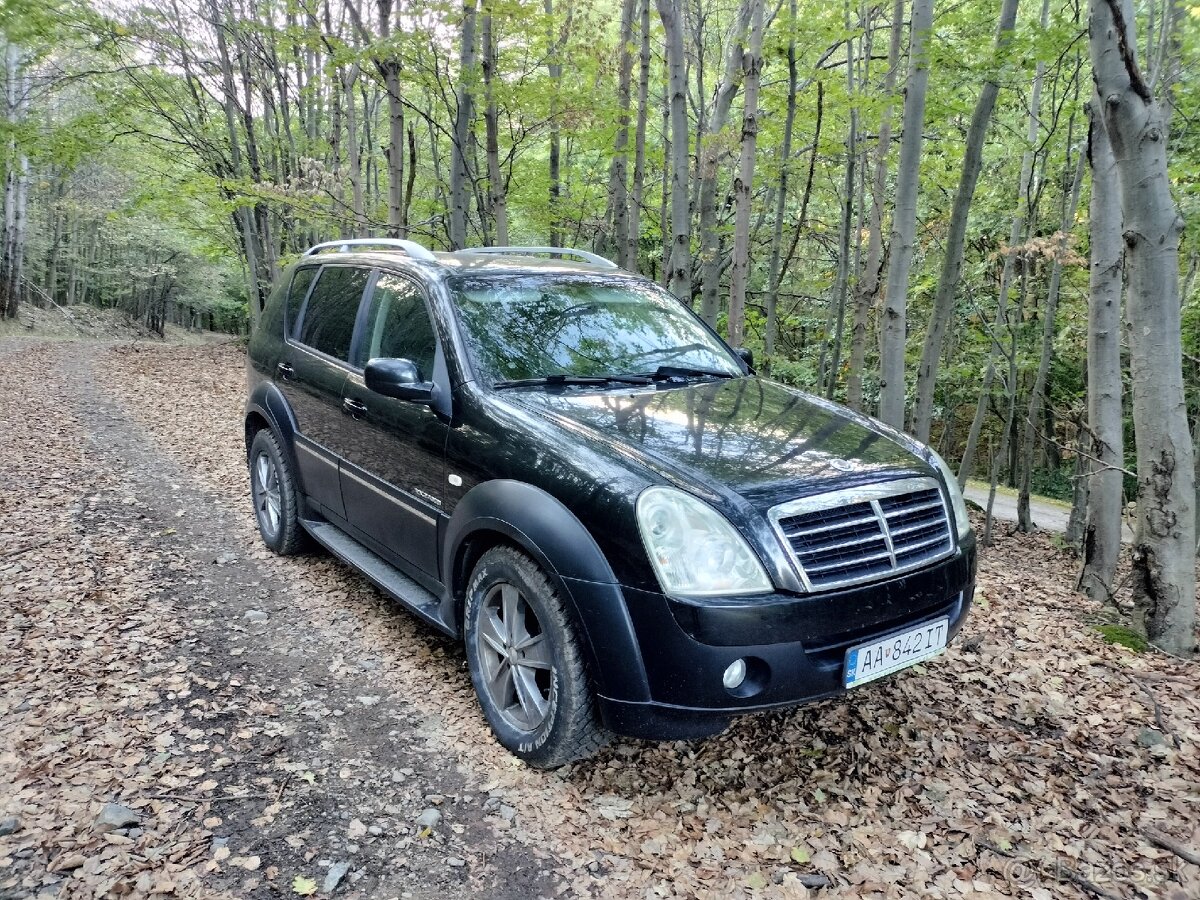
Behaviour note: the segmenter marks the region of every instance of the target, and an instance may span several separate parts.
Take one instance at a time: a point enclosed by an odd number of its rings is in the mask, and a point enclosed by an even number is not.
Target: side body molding
[[[471,573],[462,570],[472,535],[484,532],[497,532],[532,556],[556,584],[579,625],[594,688],[601,696],[644,701],[651,699],[641,655],[620,585],[591,534],[565,505],[544,490],[517,480],[499,479],[484,482],[471,489],[456,506],[443,532],[443,579],[455,589],[448,602],[457,603]],[[450,622],[461,618],[452,612]]]

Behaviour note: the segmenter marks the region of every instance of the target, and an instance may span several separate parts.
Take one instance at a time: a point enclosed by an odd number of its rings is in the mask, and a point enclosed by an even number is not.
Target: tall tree
[[[608,202],[611,213],[613,254],[618,260],[622,260],[627,251],[629,234],[628,154],[633,62],[633,24],[639,0],[621,0],[621,13],[619,36],[617,99],[618,103],[617,126],[609,172],[609,193]]]
[[[1089,208],[1090,261],[1087,374],[1088,475],[1087,506],[1079,587],[1096,602],[1110,602],[1120,550],[1122,529],[1123,441],[1121,350],[1121,303],[1123,254],[1120,192],[1117,185],[1116,163],[1103,121],[1100,98],[1095,93],[1089,106],[1088,156],[1092,172]]]
[[[476,54],[475,38],[477,11],[477,0],[464,0],[461,20],[459,70],[451,158],[450,189],[451,199],[449,238],[452,250],[466,248],[470,198],[473,180],[470,164],[470,145],[474,112],[474,102]]]
[[[758,100],[762,64],[762,41],[764,10],[764,0],[750,0],[750,47],[743,57],[743,77],[745,89],[739,168],[734,184],[735,212],[734,248],[730,280],[730,295],[728,317],[728,337],[731,346],[740,347],[745,341],[745,304],[750,262],[749,254],[751,207],[751,193],[755,169],[758,128]]]
[[[15,318],[22,291],[27,224],[27,202],[30,164],[26,151],[20,140],[20,133],[28,113],[30,84],[25,69],[26,62],[21,46],[3,35],[5,56],[5,124],[3,221],[0,233],[0,318]]]
[[[940,273],[916,379],[916,399],[910,431],[922,442],[929,442],[933,409],[934,391],[947,328],[952,317],[962,271],[965,242],[970,209],[982,167],[984,143],[1000,89],[999,72],[995,70],[985,82],[975,105],[968,131],[959,181],[954,200]],[[993,65],[998,68],[1015,25],[1019,0],[1002,0],[995,42]]]
[[[495,32],[495,19],[492,9],[492,0],[484,0],[484,13],[482,34],[483,56],[483,71],[485,98],[485,152],[487,163],[488,183],[487,206],[497,245],[509,246],[507,204],[507,191],[499,160],[499,117],[496,89],[498,57],[498,42]]]
[[[910,29],[909,64],[905,93],[903,123],[883,320],[881,329],[880,372],[880,419],[898,430],[904,428],[907,295],[916,235],[916,208],[922,149],[925,105],[928,82],[928,61],[926,45],[932,28],[933,0],[913,0]]]
[[[701,315],[711,326],[717,323],[721,275],[725,267],[718,230],[718,177],[721,161],[727,152],[721,137],[726,128],[732,104],[742,83],[745,36],[750,23],[753,0],[741,0],[729,40],[722,76],[715,93],[712,110],[708,116],[697,147],[699,227],[701,284]]]
[[[625,268],[631,271],[639,271],[638,251],[641,233],[641,215],[644,198],[647,124],[649,101],[649,87],[651,63],[650,24],[650,0],[640,0],[640,32],[638,98],[638,109],[635,130],[635,158],[631,191],[627,242],[622,263]]]
[[[1162,109],[1142,75],[1137,62],[1132,2],[1128,0],[1091,0],[1089,27],[1091,56],[1106,129],[1113,149],[1121,194],[1127,292],[1127,316],[1138,478],[1138,523],[1133,554],[1134,602],[1149,639],[1174,654],[1190,654],[1195,646],[1195,508],[1193,452],[1183,388],[1178,247],[1183,224],[1170,191],[1166,150],[1167,134]]]
[[[788,201],[789,175],[792,151],[792,142],[797,108],[798,72],[796,33],[797,21],[797,0],[789,0],[787,57],[788,67],[788,88],[783,136],[780,153],[779,176],[768,266],[768,284],[766,300],[766,329],[764,337],[764,351],[769,358],[774,355],[778,324],[778,296],[780,288],[781,262],[784,220]]]
[[[863,371],[865,365],[870,314],[878,299],[883,261],[883,221],[890,149],[895,88],[898,76],[905,0],[894,0],[889,35],[888,66],[883,84],[884,102],[873,158],[873,170],[871,186],[871,209],[868,228],[867,250],[856,289],[847,385],[847,405],[856,410],[863,408]]]
[[[656,0],[665,35],[668,73],[668,104],[671,141],[670,170],[671,239],[669,255],[664,264],[668,287],[675,296],[687,303],[691,302],[692,283],[691,272],[691,238],[689,196],[689,130],[687,112],[687,89],[686,62],[683,45],[682,0]]]

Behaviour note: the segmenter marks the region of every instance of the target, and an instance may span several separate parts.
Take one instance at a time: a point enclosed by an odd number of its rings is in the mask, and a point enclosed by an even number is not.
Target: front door
[[[341,518],[345,515],[340,487],[338,458],[344,439],[345,417],[342,412],[343,386],[350,371],[350,351],[356,318],[372,270],[353,266],[324,265],[300,308],[295,325],[291,328],[289,346],[279,369],[277,382],[297,420],[296,457],[305,494],[323,507],[325,512]]]
[[[348,522],[363,534],[426,573],[438,578],[437,525],[442,512],[443,459],[448,425],[428,406],[375,394],[365,387],[361,370],[371,358],[405,358],[416,364],[421,380],[430,380],[439,350],[423,294],[414,282],[399,274],[381,272],[366,304],[361,337],[355,346],[352,371],[342,385],[345,430],[341,486]]]

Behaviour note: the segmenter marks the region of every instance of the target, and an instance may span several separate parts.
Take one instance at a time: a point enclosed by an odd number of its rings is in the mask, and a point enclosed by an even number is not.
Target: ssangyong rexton
[[[934,451],[845,408],[755,375],[747,352],[733,350],[684,305],[653,283],[583,251],[515,247],[436,254],[408,241],[371,240],[317,245],[285,272],[252,335],[245,431],[253,499],[262,538],[278,554],[295,553],[309,535],[436,628],[464,640],[469,670],[484,714],[500,743],[533,766],[553,767],[584,756],[616,734],[658,739],[699,738],[720,732],[735,715],[835,695],[935,655],[960,628],[973,596],[975,542],[956,480]]]

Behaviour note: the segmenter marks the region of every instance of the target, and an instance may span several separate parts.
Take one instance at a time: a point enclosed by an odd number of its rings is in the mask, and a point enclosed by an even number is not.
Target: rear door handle
[[[289,364],[285,362],[280,362],[277,366],[277,371],[281,378],[286,381],[291,379],[295,372],[294,368]]]
[[[344,398],[342,406],[344,412],[357,419],[365,417],[368,411],[367,406],[359,400],[351,398]]]

